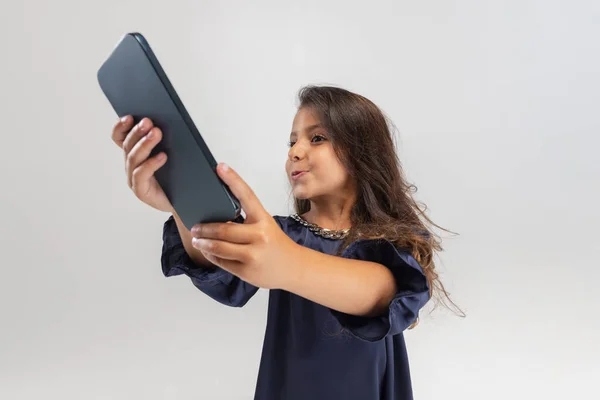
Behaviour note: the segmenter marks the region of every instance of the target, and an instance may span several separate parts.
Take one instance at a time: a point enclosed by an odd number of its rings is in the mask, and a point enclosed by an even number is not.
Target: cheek
[[[349,179],[349,176],[342,165],[334,159],[334,161],[330,158],[314,164],[312,171],[314,177],[318,178],[318,181],[323,183],[332,188],[339,188],[346,185]]]
[[[338,186],[343,186],[347,184],[350,178],[349,175],[340,161],[336,157],[329,163],[328,170],[328,174],[332,183]]]
[[[341,167],[338,169],[336,169],[334,174],[332,174],[335,181],[336,186],[340,187],[344,186],[348,183],[349,179],[348,174]]]

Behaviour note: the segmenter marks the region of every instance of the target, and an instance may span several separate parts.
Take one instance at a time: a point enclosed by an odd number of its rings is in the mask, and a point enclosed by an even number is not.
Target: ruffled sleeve
[[[342,253],[342,257],[379,263],[391,270],[397,285],[397,291],[385,312],[377,316],[371,317],[356,316],[344,313],[331,309],[333,315],[339,324],[357,338],[371,342],[381,340],[387,336],[401,333],[417,320],[419,311],[429,300],[429,288],[426,278],[420,265],[409,253],[398,249],[392,242],[382,239],[376,240],[360,240],[353,243]]]
[[[163,225],[163,242],[161,258],[162,271],[165,277],[184,275],[188,276],[196,288],[215,300],[223,304],[234,307],[242,307],[257,292],[258,288],[244,281],[225,270],[215,265],[208,267],[199,266],[190,258],[185,249],[173,216],[170,216]],[[243,222],[241,215],[235,222]]]

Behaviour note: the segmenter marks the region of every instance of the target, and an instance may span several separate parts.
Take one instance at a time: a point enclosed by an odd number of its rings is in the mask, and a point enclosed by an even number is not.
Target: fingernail
[[[121,118],[121,122],[124,123],[126,123],[128,121],[129,117],[130,116],[125,116]]]
[[[229,166],[227,164],[223,163],[222,162],[222,167],[223,171],[227,171],[229,170]]]
[[[152,128],[152,131],[151,129],[147,135],[147,138],[150,139],[152,139],[154,135],[154,131]]]
[[[198,238],[193,238],[192,240],[193,246],[197,248],[205,246],[207,242],[206,239]]]

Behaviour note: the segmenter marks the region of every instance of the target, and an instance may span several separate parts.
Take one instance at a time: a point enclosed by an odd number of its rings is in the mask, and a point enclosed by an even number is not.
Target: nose
[[[296,161],[301,159],[305,157],[306,153],[306,151],[302,145],[303,144],[299,141],[294,144],[290,149],[288,153],[288,159],[291,161]]]

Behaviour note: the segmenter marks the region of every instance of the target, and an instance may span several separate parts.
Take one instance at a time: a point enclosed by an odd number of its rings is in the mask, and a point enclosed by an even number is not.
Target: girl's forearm
[[[370,316],[376,315],[384,311],[388,306],[397,290],[395,280],[390,270],[381,264],[329,255],[298,245],[290,256],[286,265],[282,265],[287,271],[283,289],[335,310],[353,315]]]
[[[205,268],[214,268],[214,264],[213,264],[206,259],[200,250],[196,249],[192,244],[192,235],[190,231],[186,227],[178,215],[174,210],[173,215],[175,221],[185,250],[194,263],[199,266]]]

